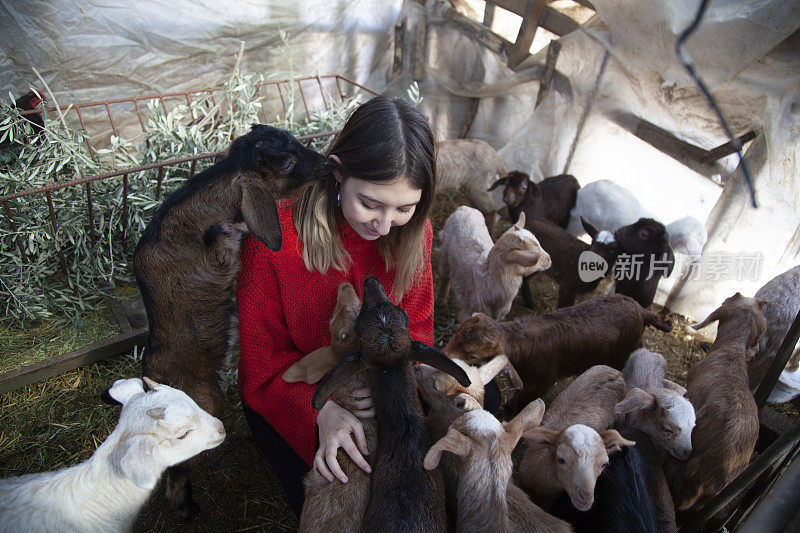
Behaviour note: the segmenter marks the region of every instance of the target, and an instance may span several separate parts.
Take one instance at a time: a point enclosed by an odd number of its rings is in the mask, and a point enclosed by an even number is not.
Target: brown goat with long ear
[[[328,482],[315,468],[304,476],[305,498],[299,521],[298,532],[360,531],[361,529],[371,484],[371,476],[354,463],[342,448],[337,451],[337,461],[348,479],[348,483]],[[285,371],[282,377],[287,382],[303,381],[307,383],[316,383],[337,364],[358,351],[359,345],[355,330],[355,321],[360,310],[361,303],[351,283],[342,283],[338,289],[337,302],[330,322],[331,346],[325,346],[306,355]],[[350,374],[349,380],[343,383],[341,389],[332,392],[332,399],[343,408],[350,410],[354,409],[352,392],[367,385],[367,376],[364,363],[360,363],[344,370]],[[368,454],[365,458],[372,467],[377,446],[376,419],[361,419]]]
[[[686,396],[696,409],[697,419],[692,435],[692,454],[686,466],[673,460],[668,461],[667,475],[678,509],[684,511],[703,507],[746,467],[751,457],[759,432],[758,410],[749,388],[746,358],[748,351],[754,348],[766,329],[766,325],[762,312],[766,302],[736,294],[727,299],[703,321],[694,327],[701,328],[715,321],[719,321],[716,339],[707,355],[688,371]]]
[[[528,220],[538,219],[550,221],[564,229],[569,224],[571,211],[575,205],[578,191],[581,187],[573,175],[565,174],[546,178],[538,184],[530,180],[529,174],[518,171],[512,171],[489,187],[490,191],[499,186],[504,186],[503,199],[507,206],[511,220],[517,220],[521,212],[525,213]]]
[[[602,364],[592,367],[575,379],[553,402],[543,418],[542,426],[528,431],[523,436],[528,440],[528,446],[520,464],[519,476],[521,485],[529,492],[536,503],[548,509],[565,489],[574,507],[584,512],[593,505],[595,481],[608,463],[608,454],[636,443],[625,439],[615,430],[609,429],[614,421],[614,406],[626,396],[626,387],[622,373]]]
[[[218,418],[222,416],[224,395],[219,372],[224,368],[238,339],[234,282],[240,269],[240,245],[243,235],[249,231],[271,249],[280,250],[282,239],[275,199],[293,194],[311,181],[330,177],[329,167],[324,156],[302,145],[288,132],[264,125],[255,125],[249,133],[236,139],[224,160],[189,179],[157,208],[134,251],[134,269],[149,321],[149,335],[143,356],[143,375],[186,392],[201,408]],[[198,509],[192,498],[187,471],[188,463],[169,469],[166,484],[167,499],[183,520],[196,516]]]
[[[422,462],[430,444],[416,390],[412,360],[425,363],[450,373],[464,386],[470,386],[470,381],[464,370],[442,353],[423,343],[410,338],[408,315],[402,308],[391,303],[377,278],[370,276],[365,279],[362,294],[362,308],[354,325],[360,344],[360,352],[347,358],[323,379],[314,395],[313,406],[319,410],[333,391],[337,390],[349,379],[348,369],[362,362],[366,365],[368,378],[373,396],[378,430],[378,444],[374,458],[371,492],[361,531],[446,531],[444,491],[440,472],[424,470]]]
[[[622,369],[631,352],[640,346],[642,333],[647,324],[666,332],[672,328],[652,312],[644,309],[628,296],[610,295],[588,299],[574,306],[560,309],[548,314],[536,316],[526,315],[512,321],[498,322],[483,314],[477,314],[462,323],[444,349],[449,356],[475,364],[499,354],[506,354],[524,382],[524,388],[517,396],[517,404],[524,405],[543,395],[557,379],[581,373],[592,365],[603,364]]]

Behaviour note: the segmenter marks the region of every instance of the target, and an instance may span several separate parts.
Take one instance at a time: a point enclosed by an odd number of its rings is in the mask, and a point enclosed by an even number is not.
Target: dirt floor
[[[0,399],[0,478],[57,468],[85,460],[114,427],[120,408],[101,404],[100,393],[117,379],[140,375],[140,363],[132,353],[104,361],[4,395]],[[227,413],[223,420],[228,435],[224,443],[210,453],[202,468],[193,475],[194,494],[202,509],[198,519],[189,524],[179,524],[163,506],[161,486],[157,489],[136,523],[135,531],[279,531],[296,529],[297,521],[287,506],[277,479],[258,451],[246,425],[235,389],[231,387],[228,392]],[[647,328],[644,337],[645,346],[664,355],[668,362],[670,379],[683,384],[689,367],[703,356],[700,343],[686,327],[688,322],[680,315],[668,314],[674,328],[670,334]],[[539,305],[535,310],[524,309],[519,296],[515,301],[508,319],[532,312],[539,314],[555,309],[556,287],[547,277],[538,276],[532,286]],[[448,340],[457,327],[449,303],[437,302],[435,309],[435,342],[440,345]],[[442,227],[446,218],[463,200],[458,193],[444,194],[437,199],[433,221],[436,233]],[[564,381],[555,385],[545,399],[549,400],[568,383]],[[505,221],[498,225],[495,238],[509,225]],[[438,255],[434,252],[434,276],[436,284]]]

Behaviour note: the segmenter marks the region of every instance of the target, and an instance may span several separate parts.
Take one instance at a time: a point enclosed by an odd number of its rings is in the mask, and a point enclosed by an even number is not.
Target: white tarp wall
[[[76,103],[215,86],[229,78],[240,41],[246,41],[242,72],[263,73],[275,80],[295,75],[340,74],[379,91],[385,85],[386,71],[391,64],[392,29],[402,9],[402,0],[174,0],[167,2],[155,0],[0,0],[0,85],[4,99],[11,89],[16,97],[26,93],[29,85],[41,86],[30,69],[36,67],[53,90],[60,104]],[[281,39],[280,31],[290,34],[288,50]]]

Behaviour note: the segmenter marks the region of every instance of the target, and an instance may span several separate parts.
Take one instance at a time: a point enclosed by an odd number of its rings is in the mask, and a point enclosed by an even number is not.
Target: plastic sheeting
[[[0,0],[0,68],[3,96],[11,89],[16,97],[26,92],[29,85],[40,86],[30,68],[36,67],[53,90],[60,104],[83,102],[215,86],[230,77],[240,40],[247,42],[242,66],[243,72],[263,73],[273,79],[310,74],[341,74],[372,88],[383,88],[391,58],[392,29],[402,9],[402,0],[264,0],[137,0]],[[281,41],[280,30],[290,34],[288,47]]]

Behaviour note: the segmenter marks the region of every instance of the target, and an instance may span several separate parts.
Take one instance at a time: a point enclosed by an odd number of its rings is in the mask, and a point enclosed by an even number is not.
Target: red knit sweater
[[[244,403],[265,418],[306,462],[312,464],[316,448],[316,411],[311,405],[316,386],[303,383],[287,383],[281,377],[285,370],[304,355],[322,346],[330,344],[329,322],[336,303],[338,285],[344,281],[351,282],[360,298],[364,280],[368,275],[376,275],[391,300],[395,271],[387,271],[374,241],[363,240],[345,221],[339,228],[340,240],[352,259],[352,265],[346,274],[330,268],[326,274],[307,271],[302,259],[300,243],[292,221],[290,202],[282,202],[279,211],[283,242],[281,251],[273,252],[251,235],[245,239],[241,253],[242,266],[237,289],[241,349],[238,370],[238,391]],[[429,344],[433,343],[433,323],[434,301],[430,257],[432,238],[432,225],[427,221],[425,228],[426,247],[424,272],[412,289],[406,292],[400,304],[410,317],[410,331],[413,338]]]

